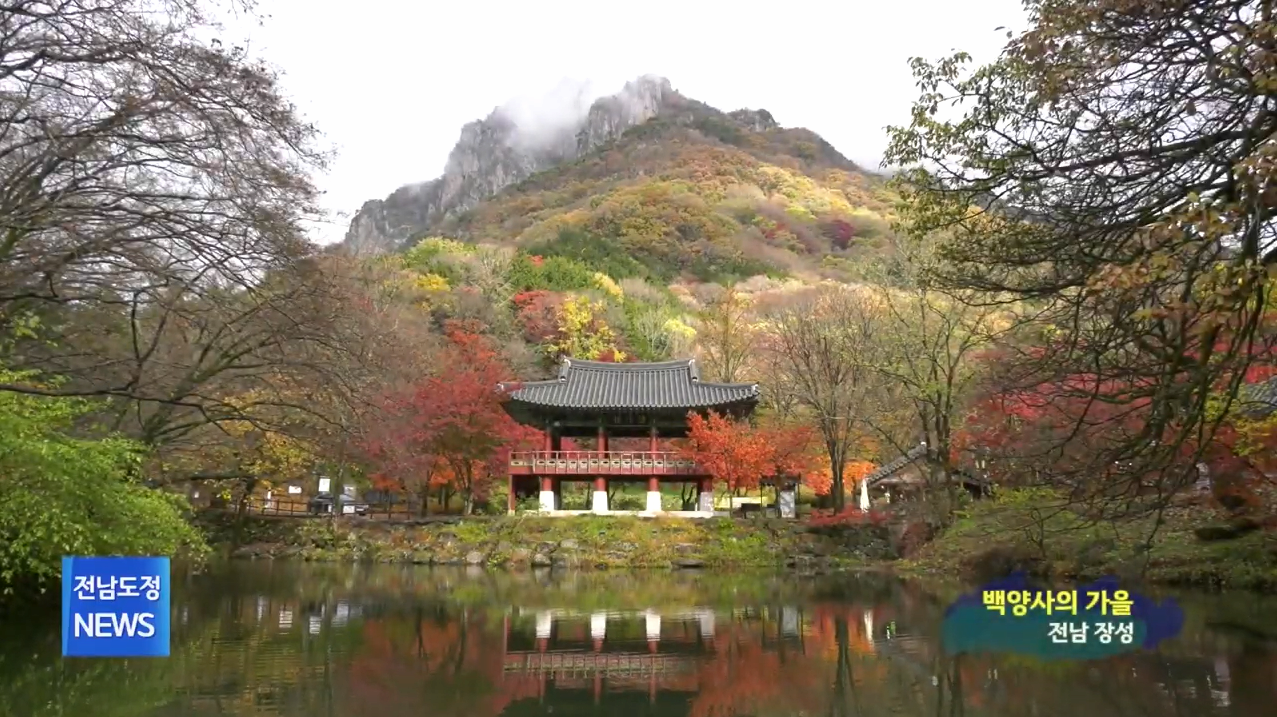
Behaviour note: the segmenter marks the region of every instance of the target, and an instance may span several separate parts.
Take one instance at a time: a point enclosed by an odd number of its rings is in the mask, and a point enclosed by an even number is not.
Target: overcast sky
[[[667,77],[677,91],[722,110],[767,108],[781,125],[810,127],[857,163],[876,169],[886,142],[883,126],[903,123],[916,92],[907,64],[911,56],[937,57],[961,48],[980,60],[992,59],[1005,41],[1005,26],[1018,29],[1025,23],[1019,0],[791,0],[769,3],[649,0],[632,2],[373,0],[344,3],[310,0],[259,0],[263,25],[228,22],[227,39],[247,38],[252,52],[282,69],[284,89],[339,153],[329,173],[319,179],[334,221],[314,238],[325,243],[342,239],[350,216],[368,199],[383,198],[399,186],[438,177],[463,125],[516,97],[537,96],[567,80],[588,82],[600,94],[613,94],[628,80],[647,73]]]

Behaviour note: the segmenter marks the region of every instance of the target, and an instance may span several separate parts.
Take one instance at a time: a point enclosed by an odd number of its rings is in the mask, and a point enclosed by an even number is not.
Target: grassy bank
[[[905,574],[961,577],[970,580],[989,580],[1018,569],[1043,578],[1088,580],[1114,574],[1125,580],[1171,585],[1277,590],[1277,536],[1235,516],[1228,516],[1202,505],[1169,507],[1149,549],[1144,546],[1153,526],[1153,517],[1092,525],[1071,511],[1051,510],[1040,496],[1010,490],[1002,499],[975,503],[947,531],[895,566]]]
[[[894,558],[888,528],[879,525],[812,531],[802,524],[776,519],[745,520],[576,516],[567,518],[527,516],[473,517],[458,521],[407,524],[351,518],[336,520],[251,517],[240,521],[225,517],[205,517],[204,526],[211,542],[231,551],[237,557],[266,558],[296,558],[315,561],[405,562],[436,565],[547,566],[596,568],[792,567],[817,569],[870,564]]]
[[[1157,584],[1265,590],[1277,590],[1277,535],[1261,529],[1234,530],[1241,520],[1202,506],[1173,507],[1166,512],[1149,551],[1143,546],[1153,527],[1152,518],[1091,525],[1073,512],[1048,509],[1042,495],[1008,490],[1000,498],[971,504],[951,527],[903,560],[899,559],[899,531],[887,525],[856,525],[819,528],[780,519],[741,520],[578,516],[558,519],[532,515],[469,518],[419,524],[392,523],[356,518],[316,519],[204,516],[201,523],[211,543],[238,558],[524,567],[619,568],[793,568],[813,572],[852,567],[884,567],[905,575],[962,582],[985,581],[1019,570],[1041,578],[1085,581],[1106,575]]]

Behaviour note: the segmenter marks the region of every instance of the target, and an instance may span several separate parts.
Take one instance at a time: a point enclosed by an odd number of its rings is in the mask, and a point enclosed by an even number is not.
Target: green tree
[[[116,437],[88,440],[75,437],[76,423],[95,408],[91,402],[70,398],[37,396],[0,391],[0,502],[0,588],[6,596],[20,590],[43,592],[60,574],[60,561],[63,555],[172,555],[185,548],[200,549],[203,539],[184,519],[184,498],[147,488],[137,480],[142,458],[141,445]],[[0,369],[0,381],[11,383],[35,383],[35,376]]]
[[[930,283],[931,270],[937,262],[934,237],[924,237],[919,240],[899,239],[881,282],[869,289],[876,307],[871,316],[880,328],[872,333],[873,344],[862,346],[856,355],[885,379],[884,401],[866,413],[865,420],[883,440],[901,453],[913,448],[919,438],[927,444],[927,502],[937,520],[946,523],[957,503],[957,486],[950,480],[954,469],[953,442],[956,427],[980,376],[986,369],[979,360],[981,352],[1003,337],[1013,326],[1015,315],[1013,309],[980,292],[938,289]]]

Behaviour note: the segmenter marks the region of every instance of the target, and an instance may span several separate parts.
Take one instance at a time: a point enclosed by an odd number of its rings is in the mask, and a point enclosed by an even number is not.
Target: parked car
[[[312,497],[309,503],[309,512],[314,513],[333,513],[334,496],[326,493]],[[351,496],[342,495],[337,497],[337,503],[340,507],[340,512],[345,515],[347,506],[351,508],[356,515],[366,515],[369,508],[368,503],[360,502]]]

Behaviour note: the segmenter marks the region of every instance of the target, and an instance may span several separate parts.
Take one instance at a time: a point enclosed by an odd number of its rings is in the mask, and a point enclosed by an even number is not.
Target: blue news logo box
[[[168,657],[170,653],[170,560],[166,557],[64,557],[62,561],[62,656],[67,657]]]

